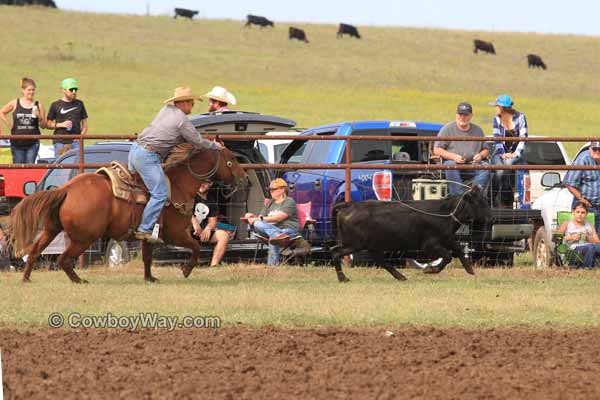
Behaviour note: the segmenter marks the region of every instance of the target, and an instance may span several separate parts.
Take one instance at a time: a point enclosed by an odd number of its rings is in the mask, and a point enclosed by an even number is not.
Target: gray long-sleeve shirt
[[[168,155],[172,148],[182,143],[186,142],[191,144],[198,148],[218,149],[220,147],[216,143],[208,140],[201,137],[200,133],[196,130],[184,112],[172,105],[166,105],[160,111],[148,127],[144,129],[137,139],[137,143],[152,146],[164,158]]]

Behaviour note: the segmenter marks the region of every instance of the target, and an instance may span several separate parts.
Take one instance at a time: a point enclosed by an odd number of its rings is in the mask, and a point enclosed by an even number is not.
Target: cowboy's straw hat
[[[217,100],[229,104],[234,105],[236,104],[236,100],[235,96],[224,88],[219,86],[215,86],[210,92],[206,93],[203,97],[208,97],[206,98]]]
[[[190,87],[177,87],[174,92],[174,96],[168,99],[163,102],[164,104],[171,103],[177,101],[194,100],[198,100],[203,101],[200,97],[193,94],[192,95],[192,91]]]

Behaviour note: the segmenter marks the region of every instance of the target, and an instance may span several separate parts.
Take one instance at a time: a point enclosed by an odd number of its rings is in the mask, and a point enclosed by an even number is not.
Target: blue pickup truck
[[[469,252],[473,260],[490,265],[512,265],[515,252],[527,250],[527,241],[533,233],[533,221],[540,218],[539,210],[531,210],[527,203],[523,176],[528,172],[519,172],[515,203],[506,208],[492,208],[492,221],[484,226],[463,225],[457,233],[458,239]],[[303,164],[335,164],[346,163],[345,140],[335,140],[335,137],[355,135],[366,136],[435,136],[443,125],[435,123],[404,121],[366,121],[362,122],[347,122],[317,127],[302,132],[301,136],[329,136],[332,140],[293,141],[281,156],[281,164],[291,157]],[[398,200],[444,198],[447,194],[447,188],[441,171],[386,169],[353,169],[351,175],[351,201],[378,200]],[[312,241],[326,248],[335,241],[335,227],[332,218],[333,205],[344,201],[346,185],[344,170],[336,169],[303,170],[285,171],[280,175],[289,183],[290,195],[298,203],[312,202],[312,216],[317,222]],[[358,140],[351,142],[352,163],[363,164],[425,164],[432,163],[431,141],[380,141]],[[486,191],[490,192],[494,189],[489,187]]]

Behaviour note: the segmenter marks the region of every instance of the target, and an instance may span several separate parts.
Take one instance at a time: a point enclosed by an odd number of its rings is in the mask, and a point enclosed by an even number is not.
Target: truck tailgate
[[[540,210],[517,210],[511,209],[493,208],[491,211],[493,223],[506,222],[511,222],[534,219],[541,219],[541,214]]]
[[[13,197],[21,198],[25,197],[23,190],[23,184],[28,181],[34,181],[38,183],[47,171],[46,169],[0,169],[0,175],[4,177],[5,192],[4,196],[8,198],[15,198]]]

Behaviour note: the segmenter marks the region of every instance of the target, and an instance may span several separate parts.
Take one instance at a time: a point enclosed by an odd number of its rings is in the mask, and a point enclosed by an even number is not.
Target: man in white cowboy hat
[[[150,192],[150,198],[144,209],[141,222],[134,234],[137,239],[153,242],[161,242],[156,236],[152,236],[152,230],[158,219],[168,195],[164,171],[161,166],[161,162],[167,157],[172,148],[184,142],[190,143],[198,148],[221,149],[220,145],[201,137],[187,117],[191,112],[195,100],[201,100],[198,96],[194,95],[189,87],[176,87],[174,96],[164,101],[163,107],[148,127],[144,129],[132,146],[129,153],[128,164],[129,170],[138,172]]]
[[[208,112],[220,112],[229,111],[228,106],[229,104],[234,105],[236,104],[236,100],[235,96],[224,88],[220,86],[215,86],[212,90],[204,95],[204,97],[208,98]]]

